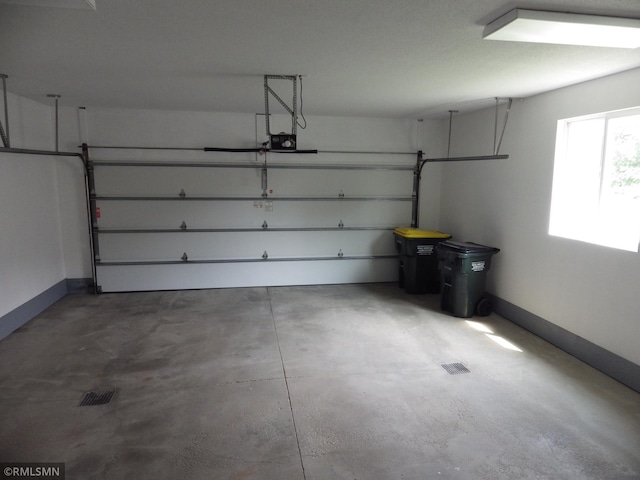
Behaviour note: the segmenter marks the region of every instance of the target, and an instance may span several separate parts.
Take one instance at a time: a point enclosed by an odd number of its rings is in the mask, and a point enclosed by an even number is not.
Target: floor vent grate
[[[108,404],[112,399],[116,391],[117,390],[108,390],[110,391],[90,392],[86,393],[79,405],[80,406],[95,406],[99,405]]]
[[[460,363],[451,363],[447,364],[441,364],[441,365],[449,374],[453,375],[457,374],[470,373],[470,371],[464,364]]]

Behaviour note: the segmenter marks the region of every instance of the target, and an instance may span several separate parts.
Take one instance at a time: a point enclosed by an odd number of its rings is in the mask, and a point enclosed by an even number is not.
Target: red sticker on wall
[[[101,216],[100,211],[100,207],[96,207],[96,219],[99,219]]]

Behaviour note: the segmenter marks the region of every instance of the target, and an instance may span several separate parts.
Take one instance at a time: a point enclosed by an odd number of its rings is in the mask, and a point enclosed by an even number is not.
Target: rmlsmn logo
[[[13,479],[17,480],[35,478],[44,479],[65,480],[65,463],[1,463],[0,470],[2,473],[1,479]]]

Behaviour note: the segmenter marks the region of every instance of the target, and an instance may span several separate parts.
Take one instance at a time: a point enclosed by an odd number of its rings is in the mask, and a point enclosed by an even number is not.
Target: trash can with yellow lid
[[[399,255],[399,286],[409,293],[440,293],[440,276],[438,268],[438,260],[435,248],[437,244],[451,238],[451,235],[431,230],[423,230],[407,227],[398,227],[394,231],[396,249]]]

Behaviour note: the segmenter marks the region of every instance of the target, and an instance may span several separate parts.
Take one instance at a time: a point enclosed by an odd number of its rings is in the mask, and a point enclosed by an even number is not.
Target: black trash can
[[[394,230],[396,249],[399,255],[399,286],[409,293],[440,293],[440,277],[438,269],[438,260],[435,249],[437,244],[451,238],[451,235],[446,234],[436,231],[421,230],[407,227],[399,227]]]
[[[441,283],[441,309],[449,312],[458,317],[469,318],[476,314],[480,316],[487,316],[493,311],[493,304],[490,299],[485,296],[486,279],[487,273],[490,268],[492,256],[500,251],[498,248],[486,246],[470,242],[457,242],[449,240],[438,244],[437,251]]]

